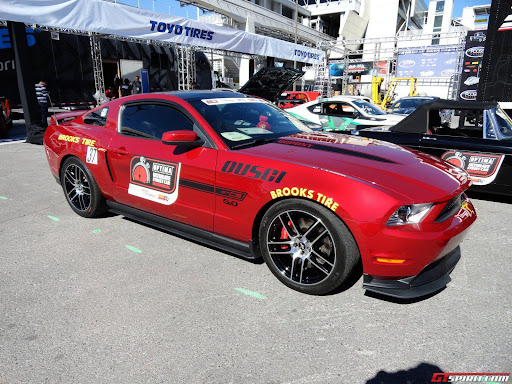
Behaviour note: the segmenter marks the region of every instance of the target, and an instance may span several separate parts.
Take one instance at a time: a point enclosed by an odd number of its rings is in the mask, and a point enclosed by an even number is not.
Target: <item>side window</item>
[[[312,113],[316,114],[320,114],[322,110],[322,104],[321,103],[308,107],[308,110]]]
[[[106,107],[99,110],[91,112],[84,117],[84,123],[89,125],[104,126],[106,125],[108,112],[109,107]]]
[[[119,132],[124,135],[144,137],[160,140],[164,132],[178,130],[193,130],[193,123],[180,111],[168,105],[156,104],[137,104],[124,107],[121,113]]]
[[[323,103],[322,106],[322,114],[329,115],[338,115],[340,114],[339,111],[341,109],[338,103]]]
[[[459,110],[454,109],[450,110],[433,110],[429,111],[429,129],[436,134],[462,137],[483,138],[483,122],[484,124],[483,110],[475,109]]]
[[[351,117],[354,115],[355,111],[354,107],[347,103],[324,103],[323,106],[323,114],[334,116],[340,116]]]

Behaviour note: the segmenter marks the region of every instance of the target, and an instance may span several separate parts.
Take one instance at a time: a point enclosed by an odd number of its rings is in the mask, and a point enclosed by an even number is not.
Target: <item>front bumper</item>
[[[426,266],[419,274],[397,280],[387,280],[375,278],[368,274],[364,274],[363,281],[363,288],[373,292],[402,299],[409,299],[418,298],[435,292],[445,287],[451,280],[449,275],[455,267],[461,256],[460,248],[458,245],[455,249],[440,259]]]

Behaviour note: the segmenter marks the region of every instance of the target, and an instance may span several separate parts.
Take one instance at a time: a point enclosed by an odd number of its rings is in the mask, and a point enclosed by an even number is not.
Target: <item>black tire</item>
[[[315,295],[326,294],[334,290],[347,280],[360,258],[360,253],[354,238],[342,220],[331,211],[322,206],[310,201],[299,199],[286,199],[276,203],[266,212],[262,220],[259,231],[259,245],[261,253],[268,267],[279,280],[292,289],[305,293]]]
[[[83,217],[97,217],[101,216],[106,212],[107,208],[105,200],[98,186],[86,165],[79,159],[75,157],[69,157],[64,162],[61,168],[60,180],[67,201],[74,212]]]

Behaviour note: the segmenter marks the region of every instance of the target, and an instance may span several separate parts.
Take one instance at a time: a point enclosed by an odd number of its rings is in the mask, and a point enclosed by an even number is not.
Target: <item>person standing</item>
[[[132,87],[128,78],[125,78],[121,87],[121,95],[122,97],[131,95],[132,91]]]
[[[135,78],[133,82],[132,83],[132,93],[135,94],[141,94],[142,92],[142,84],[139,76],[135,76]]]
[[[43,81],[38,82],[40,83],[35,84],[35,89],[38,102],[40,110],[41,122],[43,128],[46,128],[47,126],[48,107],[49,95],[47,89],[46,90],[47,83]]]

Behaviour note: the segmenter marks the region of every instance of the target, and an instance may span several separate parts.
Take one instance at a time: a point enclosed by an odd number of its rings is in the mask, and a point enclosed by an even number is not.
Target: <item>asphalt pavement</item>
[[[510,281],[512,274],[512,199],[497,201],[473,199],[479,217],[462,245],[462,258],[452,275],[453,281],[440,293],[421,301],[400,303],[364,294],[361,275],[344,291],[321,297],[304,295],[287,288],[274,277],[264,264],[250,262],[114,215],[99,219],[84,219],[73,213],[49,170],[43,147],[12,140],[0,142],[0,298],[0,383],[170,383],[417,384],[430,383],[435,372],[512,372],[512,287]]]

